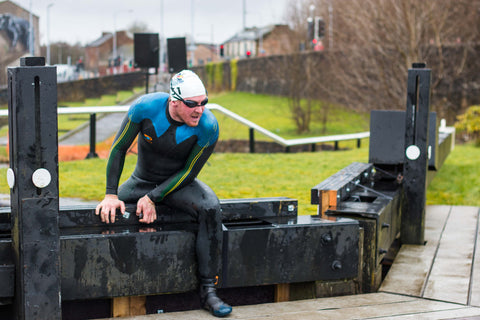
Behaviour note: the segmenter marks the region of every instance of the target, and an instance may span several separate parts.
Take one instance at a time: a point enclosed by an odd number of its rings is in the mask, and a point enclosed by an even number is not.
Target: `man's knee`
[[[203,212],[209,215],[214,215],[220,217],[221,213],[221,208],[219,200],[216,196],[210,196],[203,199],[202,200],[200,204],[199,202],[199,206],[198,208],[200,212]]]

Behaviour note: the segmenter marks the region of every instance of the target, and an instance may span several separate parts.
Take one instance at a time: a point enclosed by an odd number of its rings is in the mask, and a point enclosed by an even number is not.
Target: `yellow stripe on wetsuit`
[[[112,146],[111,150],[113,151],[113,150],[117,145],[123,138],[126,134],[130,126],[131,122],[131,120],[129,120],[121,134]]]

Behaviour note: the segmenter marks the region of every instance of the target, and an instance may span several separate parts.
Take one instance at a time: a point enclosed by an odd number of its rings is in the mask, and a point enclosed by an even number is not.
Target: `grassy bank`
[[[210,185],[221,199],[282,196],[299,199],[299,214],[315,214],[317,208],[310,204],[310,188],[322,181],[353,162],[368,162],[368,146],[357,149],[353,149],[345,151],[326,151],[311,153],[283,154],[225,154],[215,153],[210,159],[198,178]],[[427,204],[438,204],[480,206],[480,188],[478,181],[480,170],[476,162],[480,155],[480,149],[469,145],[458,145],[449,156],[429,187],[427,193]],[[78,197],[91,200],[100,200],[103,196],[105,185],[105,175],[106,159],[93,159],[79,161],[63,162],[59,164],[60,188],[60,197]],[[136,155],[128,155],[122,180],[125,180],[134,168]],[[9,193],[6,182],[0,185],[0,193]],[[5,177],[6,169],[2,167],[0,174]]]
[[[317,208],[310,204],[310,188],[353,162],[368,162],[368,143],[362,143],[362,148],[356,150],[354,142],[341,142],[341,148],[349,147],[349,150],[335,151],[324,151],[312,153],[279,154],[226,154],[216,153],[212,155],[199,178],[211,186],[221,199],[283,196],[299,199],[299,214],[314,214]],[[428,189],[427,196],[427,204],[439,204],[480,206],[478,177],[480,176],[480,170],[476,164],[477,160],[480,156],[480,149],[470,145],[458,145],[448,158]],[[285,98],[239,93],[212,95],[212,102],[218,103],[276,133],[285,138],[302,137],[295,134],[295,128],[289,114],[287,102]],[[104,196],[106,159],[85,160],[64,162],[59,163],[60,196],[99,200]],[[337,108],[330,111],[327,134],[350,133],[368,130],[368,116]],[[218,114],[221,131],[220,139],[248,139],[248,129]],[[127,156],[122,182],[133,170],[136,159],[135,155]],[[313,124],[311,136],[320,135],[322,128],[320,124]],[[10,193],[5,180],[0,185],[0,193]],[[92,101],[92,103],[108,105],[115,101]],[[0,173],[5,178],[6,168],[1,168]],[[256,139],[263,139],[258,135]]]
[[[313,117],[310,128],[310,132],[306,133],[298,134],[289,109],[288,99],[279,96],[257,95],[241,92],[231,92],[211,95],[211,102],[219,104],[239,115],[286,139],[339,134],[355,133],[369,130],[369,113],[358,113],[344,108],[340,106],[330,107],[328,114],[328,122],[324,132],[324,127],[320,118],[322,111],[321,109],[315,111],[312,116]],[[248,139],[248,128],[222,114],[216,113],[216,116],[220,124],[220,139]],[[269,141],[269,139],[256,132],[256,139],[261,140]]]
[[[457,145],[447,158],[445,163],[433,180],[427,191],[427,204],[438,204],[459,205],[476,206],[480,207],[480,168],[478,164],[480,157],[480,148],[476,147],[472,144]]]

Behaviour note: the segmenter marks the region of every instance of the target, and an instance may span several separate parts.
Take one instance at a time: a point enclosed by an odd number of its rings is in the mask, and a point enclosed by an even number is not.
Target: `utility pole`
[[[32,0],[30,0],[29,17],[29,47],[30,55],[33,56],[34,56],[34,31],[33,24],[32,5]]]
[[[51,56],[50,45],[50,8],[55,4],[51,3],[47,5],[47,65],[51,65],[51,61],[50,56]]]

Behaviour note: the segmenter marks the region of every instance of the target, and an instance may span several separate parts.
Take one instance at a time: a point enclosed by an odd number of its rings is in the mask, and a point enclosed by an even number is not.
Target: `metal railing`
[[[357,140],[357,147],[360,147],[361,139],[370,137],[370,131],[350,134],[323,136],[295,139],[285,139],[262,127],[215,103],[210,103],[205,106],[211,110],[215,110],[248,127],[249,129],[249,147],[250,153],[255,153],[255,145],[254,130],[270,138],[279,144],[285,147],[285,151],[289,152],[291,146],[306,145],[311,144],[311,151],[315,151],[316,143],[335,142],[334,149],[338,151],[338,141]],[[96,141],[96,113],[120,113],[127,112],[130,106],[114,105],[116,106],[101,106],[79,107],[58,107],[58,114],[90,114],[90,151],[86,158],[96,157],[95,147]],[[8,110],[4,109],[0,111],[0,117],[8,116]]]
[[[221,106],[210,102],[207,107],[212,110],[216,110],[243,124],[249,128],[250,132],[250,152],[254,154],[254,130],[255,130],[272,139],[277,143],[287,148],[285,152],[289,152],[291,146],[311,144],[312,151],[315,151],[315,146],[317,143],[332,142],[336,143],[334,149],[338,151],[338,142],[348,140],[357,140],[357,147],[360,147],[360,139],[367,138],[370,136],[370,132],[363,132],[351,134],[324,136],[312,137],[308,138],[292,139],[287,140],[260,126]]]

